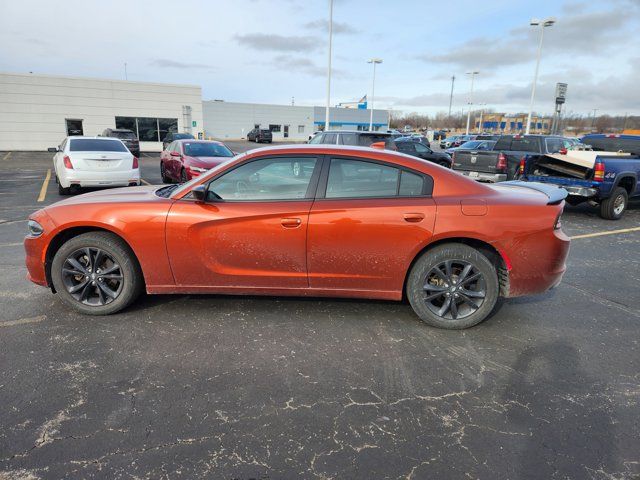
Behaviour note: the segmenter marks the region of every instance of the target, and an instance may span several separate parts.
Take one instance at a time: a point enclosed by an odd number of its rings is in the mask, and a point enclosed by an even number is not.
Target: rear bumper
[[[507,174],[502,173],[500,174],[495,174],[480,172],[461,170],[455,170],[461,174],[482,182],[488,182],[493,183],[502,182],[507,180]]]
[[[509,292],[508,297],[515,297],[525,295],[539,294],[549,290],[559,285],[566,270],[566,261],[570,248],[570,238],[566,236],[562,230],[554,230],[550,232],[543,232],[532,235],[525,239],[519,239],[517,251],[511,258],[512,264],[512,269],[509,274]]]
[[[139,169],[132,169],[127,171],[108,172],[98,171],[66,170],[64,181],[68,184],[63,186],[67,187],[71,185],[78,185],[81,187],[104,187],[127,186],[131,183],[135,183],[140,186],[140,173]]]

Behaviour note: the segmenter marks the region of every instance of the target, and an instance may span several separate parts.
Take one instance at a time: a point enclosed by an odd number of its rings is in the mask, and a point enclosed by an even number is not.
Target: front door
[[[309,219],[308,248],[309,283],[311,288],[386,292],[393,295],[402,290],[404,279],[409,265],[422,246],[431,238],[435,221],[436,206],[431,196],[433,182],[429,176],[397,168],[383,163],[344,158],[331,158],[325,186],[321,183],[318,188],[319,197],[312,207]]]
[[[66,126],[67,136],[83,136],[83,120],[79,119],[66,119]]]
[[[170,211],[167,222],[167,245],[173,272],[177,285],[196,287],[201,290],[231,289],[250,287],[280,289],[308,287],[306,248],[306,239],[309,214],[317,182],[319,161],[315,156],[290,156],[266,157],[251,160],[223,173],[208,184],[208,201],[203,203],[187,198],[175,202]],[[298,176],[294,173],[296,163]]]

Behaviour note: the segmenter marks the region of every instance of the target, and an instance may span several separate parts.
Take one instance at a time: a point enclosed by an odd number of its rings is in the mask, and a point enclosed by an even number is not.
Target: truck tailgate
[[[499,152],[478,151],[459,151],[454,153],[454,163],[453,170],[471,171],[487,173],[496,173],[496,166]]]

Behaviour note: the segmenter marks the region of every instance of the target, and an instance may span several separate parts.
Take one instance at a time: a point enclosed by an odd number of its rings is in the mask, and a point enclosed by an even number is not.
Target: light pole
[[[540,28],[540,33],[534,77],[533,81],[532,90],[525,134],[529,135],[530,131],[531,120],[537,82],[542,46],[543,44],[544,28],[552,26],[556,21],[552,16],[543,20],[535,19],[535,18],[530,21],[530,26],[535,26]]]
[[[375,84],[376,64],[381,64],[384,60],[377,58],[373,58],[369,60],[368,59],[368,63],[373,64],[373,73],[372,88],[371,101],[370,118],[369,131],[372,131],[373,121],[374,97],[375,99]]]
[[[471,72],[466,72],[467,75],[471,75],[471,81],[469,101],[469,105],[467,117],[466,130],[466,135],[470,134],[469,133],[470,123],[471,110],[473,103],[473,90],[475,74],[476,75],[480,73],[479,71],[469,71]]]
[[[332,48],[332,22],[333,4],[333,0],[329,0],[329,9],[328,48],[328,55],[327,78],[327,94],[326,99],[325,122],[325,131],[329,131],[330,103],[331,72]]]
[[[452,104],[453,94],[454,89],[455,75],[452,75],[451,80],[451,86],[450,99],[449,106],[448,117],[451,117]]]
[[[478,127],[478,133],[482,134],[483,132],[482,122],[483,118],[484,108],[487,104],[485,103],[481,103],[477,105],[480,107],[481,107],[480,112],[480,117]],[[475,120],[474,123],[475,125]]]

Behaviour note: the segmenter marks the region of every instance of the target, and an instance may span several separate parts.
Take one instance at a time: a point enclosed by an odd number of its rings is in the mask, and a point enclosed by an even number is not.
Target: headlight
[[[37,237],[41,235],[44,231],[42,226],[37,222],[34,220],[29,220],[28,223],[27,227],[28,227],[29,236],[33,237]]]
[[[208,169],[197,167],[192,166],[188,168],[192,171],[198,172],[201,173],[208,171],[206,170]]]

